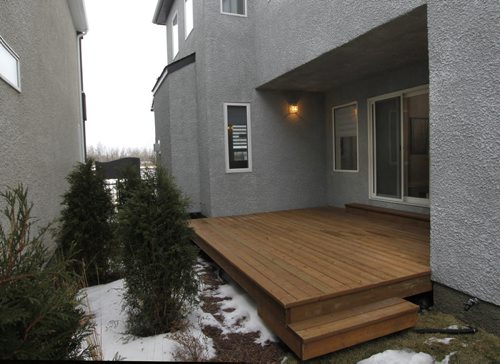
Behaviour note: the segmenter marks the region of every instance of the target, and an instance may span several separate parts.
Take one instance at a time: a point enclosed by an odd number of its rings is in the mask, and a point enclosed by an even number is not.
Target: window
[[[234,15],[241,16],[246,16],[247,12],[247,4],[246,0],[221,0],[221,13],[224,14]]]
[[[429,99],[427,86],[416,88],[382,96],[369,100],[371,155],[370,162],[371,182],[370,198],[420,205],[428,205],[429,199]]]
[[[178,18],[177,13],[173,16],[172,23],[172,58],[173,60],[176,56],[179,50],[179,43],[178,22]]]
[[[194,21],[193,4],[193,0],[185,0],[184,3],[185,24],[185,38],[186,40],[194,27]]]
[[[0,37],[0,77],[17,90],[19,91],[21,90],[20,83],[20,69],[19,58],[9,45]]]
[[[250,105],[247,103],[224,103],[225,146],[226,164],[226,172],[230,173],[235,172],[251,172],[252,168],[251,153],[250,113]]]
[[[358,172],[358,148],[357,103],[350,103],[350,104],[334,107],[332,116],[333,124],[333,153],[334,171]]]

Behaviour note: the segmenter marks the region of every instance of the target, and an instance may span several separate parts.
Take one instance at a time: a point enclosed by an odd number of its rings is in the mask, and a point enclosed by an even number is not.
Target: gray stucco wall
[[[381,74],[375,75],[370,78],[339,87],[327,94],[326,101],[326,128],[327,142],[326,146],[327,162],[327,180],[328,202],[332,206],[342,207],[347,203],[353,202],[429,214],[429,208],[384,202],[369,199],[368,121],[367,106],[368,98],[370,98],[405,89],[428,84],[428,69],[427,64],[413,64],[398,70],[394,70]],[[359,172],[343,172],[333,171],[332,130],[332,107],[342,105],[353,101],[357,102],[358,114]]]
[[[168,107],[159,107],[157,112],[163,119],[161,142],[162,154],[166,156],[165,164],[178,185],[182,187],[182,191],[190,198],[189,212],[200,212],[200,189],[197,110],[196,83],[195,64],[191,64],[167,76],[168,80],[161,86],[162,90],[168,87]],[[165,90],[161,95],[165,97]]]
[[[414,9],[427,2],[423,0],[399,0],[367,1],[363,0],[343,1],[313,0],[297,0],[275,1],[247,1],[255,4],[256,40],[256,59],[258,70],[256,77],[257,83],[260,85],[323,54],[348,42],[374,28]]]
[[[176,0],[173,4],[167,19],[166,30],[168,54],[168,62],[171,63],[196,52],[196,62],[188,67],[189,71],[182,69],[169,75],[154,95],[154,104],[156,139],[160,141],[162,153],[161,159],[162,163],[175,177],[179,186],[192,202],[191,211],[196,212],[201,212],[207,216],[211,216],[210,193],[210,180],[208,144],[208,128],[206,98],[206,71],[204,66],[206,57],[205,50],[207,46],[204,38],[206,23],[204,16],[204,2],[198,1],[193,1],[194,9],[194,28],[186,40],[185,38],[184,27],[185,17],[183,0]],[[197,177],[193,179],[186,179],[186,173],[182,172],[181,164],[177,163],[177,167],[175,170],[173,164],[175,158],[188,159],[198,167]],[[172,59],[172,19],[175,12],[178,12],[179,30],[179,52],[176,57]],[[174,105],[172,101],[181,97],[183,92],[190,97],[187,101],[188,115],[183,116],[182,109],[172,115],[179,119],[171,117],[171,108],[177,108],[184,105]],[[196,145],[197,149],[196,153],[191,150],[188,157],[175,154],[176,149],[172,149],[172,143],[191,145]],[[192,121],[196,120],[196,126],[190,122],[189,129],[191,133],[177,133],[176,138],[183,138],[172,141],[172,128],[182,128],[183,123],[186,118]],[[194,169],[187,174],[194,175]],[[198,180],[196,188],[194,185],[194,180]],[[191,108],[195,103],[196,109]]]
[[[170,105],[168,79],[166,79],[158,89],[154,97],[155,136],[156,142],[160,142],[160,154],[159,158],[161,165],[171,173],[172,169],[172,159],[171,136],[170,127],[171,123],[170,118],[170,113],[169,109]]]
[[[196,51],[200,45],[196,42],[200,39],[199,34],[203,34],[201,30],[204,22],[203,15],[203,2],[193,0],[193,6],[194,28],[186,39],[185,36],[185,23],[184,0],[175,0],[173,3],[169,13],[165,27],[167,39],[166,43],[167,49],[168,63],[178,60]],[[173,57],[172,46],[172,21],[176,12],[178,16],[179,34],[179,51],[175,58]]]
[[[316,94],[304,95],[301,101],[301,120],[291,120],[286,117],[286,103],[283,94],[270,92],[256,92],[256,44],[250,35],[255,33],[255,2],[248,2],[249,17],[239,17],[220,14],[220,1],[195,2],[195,27],[185,44],[181,36],[179,53],[176,60],[196,51],[196,62],[193,68],[179,70],[169,75],[155,96],[155,112],[157,135],[161,141],[163,163],[175,171],[174,159],[184,160],[186,151],[179,153],[170,147],[176,143],[173,132],[175,122],[182,126],[184,116],[179,112],[174,118],[172,112],[176,107],[172,93],[180,95],[187,92],[194,75],[196,82],[197,117],[198,121],[199,199],[201,212],[209,216],[230,215],[263,211],[326,205],[325,173],[324,96]],[[253,172],[248,173],[225,173],[224,128],[223,106],[224,102],[249,102],[251,107]],[[187,163],[179,163],[178,172],[173,173],[184,192],[193,196],[186,178],[179,178]],[[182,1],[175,1],[167,21],[167,40],[171,43],[171,20],[174,12],[183,13]],[[196,132],[176,135],[180,144],[192,145]],[[183,32],[184,20],[182,15],[179,19],[179,29]],[[190,156],[190,163],[197,164]]]
[[[499,126],[500,104],[500,2],[492,0],[482,2],[462,0],[453,2],[430,1],[428,6],[430,89],[431,127],[430,131],[432,200],[431,205],[431,267],[435,281],[500,306],[500,130]]]
[[[76,32],[65,0],[46,0],[42,1],[20,0],[1,0],[0,5],[0,34],[20,57],[21,77],[21,94],[0,79],[0,189],[7,185],[13,186],[21,182],[29,188],[29,195],[34,204],[33,214],[44,224],[59,216],[61,197],[67,187],[65,178],[73,166],[80,158],[81,142],[79,125],[80,113]]]
[[[257,51],[255,40],[252,36],[256,31],[256,8],[260,2],[248,2],[248,17],[239,17],[220,14],[220,2],[205,2],[205,22],[212,25],[206,29],[206,57],[204,65],[207,74],[205,80],[210,87],[207,97],[208,144],[209,148],[211,212],[212,216],[241,214],[255,212],[325,205],[326,199],[324,167],[325,163],[323,126],[324,110],[323,95],[303,95],[301,119],[293,121],[286,118],[286,106],[284,95],[280,93],[260,92],[255,90],[258,72],[256,55]],[[224,127],[223,102],[249,102],[251,107],[252,155],[253,171],[246,173],[225,173]]]

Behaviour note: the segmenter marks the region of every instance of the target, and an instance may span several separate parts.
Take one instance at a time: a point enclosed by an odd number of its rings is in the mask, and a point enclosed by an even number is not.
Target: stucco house
[[[435,305],[497,332],[500,327],[500,132],[498,125],[500,110],[500,2],[491,0],[482,2],[422,0],[402,1],[336,1],[158,0],[153,22],[166,27],[168,63],[153,88],[157,151],[164,165],[191,201],[191,211],[212,217],[326,206],[343,207],[347,202],[430,215],[430,261]],[[480,304],[465,313],[462,305],[471,297],[478,297]]]
[[[88,27],[83,0],[2,0],[0,6],[0,189],[22,183],[28,188],[30,200],[34,203],[33,215],[44,225],[59,216],[61,197],[67,187],[65,178],[77,161],[84,161],[84,103],[81,76],[80,42]]]

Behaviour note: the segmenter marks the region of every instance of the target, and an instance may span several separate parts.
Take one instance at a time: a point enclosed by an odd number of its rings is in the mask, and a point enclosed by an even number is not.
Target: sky
[[[108,148],[145,148],[152,149],[154,141],[154,114],[150,110],[152,102],[152,89],[158,77],[166,64],[166,28],[152,23],[157,0],[85,0],[85,4],[89,30],[82,43],[84,89],[87,103],[87,120],[86,125],[87,147],[101,145]]]

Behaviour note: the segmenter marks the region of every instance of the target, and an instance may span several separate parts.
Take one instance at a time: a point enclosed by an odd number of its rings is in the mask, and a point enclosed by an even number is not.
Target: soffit
[[[409,13],[380,26],[343,45],[328,52],[307,63],[284,74],[258,87],[259,89],[278,90],[297,90],[315,92],[322,92],[330,90],[340,85],[355,81],[372,75],[411,64],[428,62],[427,21],[426,6],[422,6]]]

